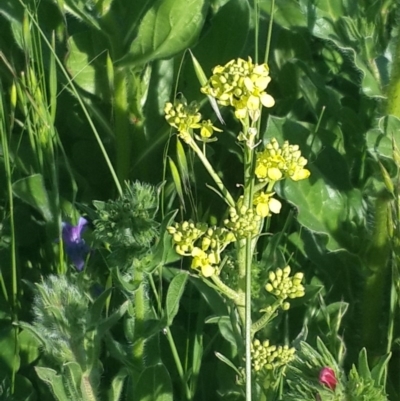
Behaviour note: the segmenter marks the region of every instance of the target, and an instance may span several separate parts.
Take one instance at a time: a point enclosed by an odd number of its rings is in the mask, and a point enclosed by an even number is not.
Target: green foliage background
[[[270,225],[271,234],[259,242],[258,286],[269,269],[288,264],[306,274],[310,295],[306,302],[293,309],[286,320],[278,318],[265,334],[279,341],[305,340],[312,345],[321,337],[334,357],[348,369],[354,364],[362,347],[366,347],[372,366],[392,351],[385,383],[390,401],[398,399],[400,392],[398,379],[399,357],[398,179],[400,136],[400,53],[398,4],[394,1],[275,0],[270,44],[267,40],[273,0],[250,2],[246,0],[1,0],[0,5],[0,90],[1,96],[0,201],[0,378],[3,390],[14,384],[16,400],[52,400],[51,392],[36,376],[34,368],[46,366],[36,339],[28,330],[14,328],[17,321],[31,322],[32,284],[40,282],[42,276],[65,273],[69,269],[59,242],[62,221],[75,221],[96,200],[105,201],[121,195],[124,180],[147,182],[154,185],[163,184],[159,221],[178,207],[182,216],[214,223],[223,220],[224,204],[205,184],[210,181],[199,162],[188,152],[186,166],[181,151],[164,120],[164,105],[180,92],[190,101],[202,101],[202,114],[211,114],[211,108],[200,95],[199,84],[187,49],[191,49],[207,75],[213,67],[239,57],[263,61],[266,47],[272,81],[268,89],[277,104],[260,122],[263,142],[273,137],[298,144],[309,161],[310,179],[296,183],[286,182],[280,186],[278,194],[284,203],[284,210]],[[183,368],[195,400],[235,397],[235,373],[215,358],[215,350],[233,358],[236,354],[233,328],[222,320],[215,324],[205,324],[207,316],[228,316],[224,301],[199,280],[178,275],[178,263],[164,272],[164,281],[179,293],[167,305],[167,318],[154,325],[156,332],[165,322],[173,331],[178,352],[187,363]],[[142,391],[127,400],[173,399],[163,395],[179,392],[179,377],[164,337],[160,336],[152,358],[156,362],[143,370],[136,386]],[[226,125],[207,155],[231,192],[239,194],[236,184],[241,182],[240,156],[235,143],[238,128],[231,113],[221,109]],[[123,364],[117,342],[123,340],[122,327],[117,324],[103,356],[104,380],[108,385]],[[106,287],[111,271],[100,255],[92,256],[86,280]],[[159,398],[149,397],[158,382],[167,383]],[[174,181],[167,160],[174,160],[180,179]],[[111,300],[111,309],[121,301],[117,296]],[[173,300],[182,299],[179,311]],[[348,350],[343,356],[342,337]]]

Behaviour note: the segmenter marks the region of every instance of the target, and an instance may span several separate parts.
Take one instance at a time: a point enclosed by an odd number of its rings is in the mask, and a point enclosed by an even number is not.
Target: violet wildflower
[[[335,390],[338,381],[335,374],[334,370],[328,367],[323,367],[325,368],[322,368],[319,374],[319,380],[320,384],[321,384],[331,389],[331,390]]]
[[[82,233],[86,228],[88,222],[84,217],[80,217],[77,225],[75,226],[65,222],[62,223],[62,236],[65,248],[66,253],[79,272],[84,268],[85,258],[88,253],[90,249],[87,245],[82,237]]]

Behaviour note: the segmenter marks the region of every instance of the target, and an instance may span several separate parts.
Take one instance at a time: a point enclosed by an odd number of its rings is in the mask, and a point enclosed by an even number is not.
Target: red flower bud
[[[336,378],[334,370],[328,367],[323,367],[325,368],[322,368],[319,374],[319,380],[320,384],[324,385],[332,390],[335,390],[337,383],[337,378]]]

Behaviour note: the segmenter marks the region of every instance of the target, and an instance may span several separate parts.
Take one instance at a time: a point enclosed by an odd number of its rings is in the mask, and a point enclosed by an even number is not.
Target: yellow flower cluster
[[[276,139],[274,138],[267,144],[264,151],[257,154],[255,174],[260,181],[275,182],[288,177],[294,181],[298,181],[309,177],[310,171],[303,167],[307,164],[307,160],[301,156],[301,152],[298,145],[290,145],[286,140],[281,148]]]
[[[214,131],[219,132],[223,131],[214,126],[210,120],[205,120],[201,121],[202,116],[198,111],[199,107],[194,101],[189,105],[187,105],[185,100],[181,100],[177,99],[174,104],[167,102],[164,109],[166,121],[173,127],[177,129],[180,137],[187,143],[191,140],[193,131],[195,129],[200,129],[200,134],[201,140],[207,140],[212,137]]]
[[[293,348],[289,348],[287,345],[283,346],[270,345],[268,340],[261,342],[257,339],[251,343],[252,364],[253,368],[256,373],[260,373],[262,369],[270,370],[279,368],[287,364],[294,359],[295,349]]]
[[[224,219],[224,224],[235,234],[236,238],[245,238],[250,235],[252,237],[253,237],[259,234],[259,225],[261,220],[261,216],[257,214],[253,208],[247,208],[243,205],[237,209],[232,206],[229,210],[229,219]]]
[[[269,76],[269,70],[267,64],[253,64],[250,56],[247,62],[242,59],[232,60],[223,66],[216,66],[213,70],[213,74],[205,86],[201,88],[202,92],[217,99],[219,103],[226,106],[230,105],[235,108],[235,114],[238,119],[242,119],[246,118],[248,114],[252,115],[252,112],[258,111],[261,106],[272,107],[275,103],[274,98],[265,91],[271,79]]]
[[[274,198],[273,199],[274,192],[269,193],[261,192],[255,195],[253,203],[256,207],[256,214],[264,218],[272,215],[270,213],[279,214],[282,206],[281,202]]]
[[[228,244],[236,240],[233,233],[226,229],[222,228],[208,228],[206,224],[196,224],[190,222],[177,223],[173,226],[168,227],[167,230],[172,236],[175,244],[175,249],[178,254],[192,257],[191,268],[197,270],[205,277],[209,277],[216,273],[221,260],[221,254]],[[194,244],[198,241],[201,243]]]
[[[175,249],[177,253],[184,256],[188,256],[192,253],[194,246],[194,242],[204,234],[207,230],[207,225],[203,223],[195,223],[191,221],[185,221],[181,223],[175,223],[175,225],[167,227],[167,231],[173,237],[173,241],[175,244]]]
[[[267,291],[274,295],[283,301],[288,298],[292,299],[302,297],[305,295],[305,289],[301,282],[303,278],[303,273],[299,272],[290,277],[291,269],[288,265],[282,269],[278,268],[275,272],[269,272],[269,283],[267,283],[265,287]]]

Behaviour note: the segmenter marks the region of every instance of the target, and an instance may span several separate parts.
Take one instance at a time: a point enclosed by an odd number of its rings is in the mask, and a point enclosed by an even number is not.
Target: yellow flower
[[[218,263],[215,257],[214,253],[208,254],[204,251],[197,247],[193,248],[193,249],[191,254],[193,258],[191,268],[200,270],[202,275],[206,278],[212,276],[215,272],[215,267],[211,265]]]
[[[198,111],[198,107],[195,103],[191,103],[188,107],[185,100],[181,100],[177,99],[174,104],[170,103],[171,102],[166,103],[164,110],[166,119],[169,124],[173,127],[177,129],[179,134],[183,140],[187,141],[191,138],[191,134],[193,129],[201,128],[200,119],[201,121],[201,115]]]
[[[211,120],[203,120],[201,124],[200,132],[201,138],[205,139],[209,139],[213,134],[214,131],[218,132],[222,132],[222,130],[212,125],[212,124]]]
[[[269,70],[267,64],[254,65],[249,56],[248,61],[240,59],[230,61],[224,66],[218,66],[213,69],[213,74],[205,86],[201,88],[202,93],[215,97],[220,104],[227,106],[230,105],[235,108],[235,116],[239,119],[243,119],[250,115],[250,117],[257,116],[257,113],[248,113],[257,110],[263,105],[265,107],[272,107],[275,102],[272,96],[267,93],[266,89],[271,79],[269,76]]]
[[[271,212],[275,214],[279,214],[281,209],[282,205],[277,199],[273,198],[274,192],[269,193],[261,192],[256,195],[253,202],[256,207],[256,212],[258,216],[264,217],[271,216]]]
[[[298,181],[309,177],[310,171],[304,168],[307,163],[306,159],[302,157],[298,145],[290,145],[286,140],[281,148],[276,139],[274,138],[267,144],[264,151],[257,154],[255,174],[260,181],[275,182],[288,177],[294,181]]]

